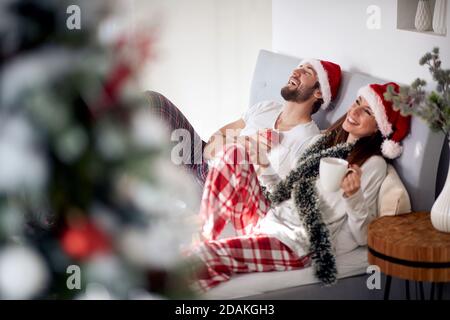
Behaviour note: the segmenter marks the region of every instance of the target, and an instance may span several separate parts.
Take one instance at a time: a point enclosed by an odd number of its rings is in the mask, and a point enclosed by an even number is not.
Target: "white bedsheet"
[[[314,276],[314,271],[312,267],[302,269],[282,272],[258,272],[246,274],[238,274],[228,281],[212,289],[205,294],[204,299],[229,299],[238,298],[265,293],[276,290],[310,284],[317,283],[320,281]],[[338,270],[338,279],[362,274],[366,273],[368,264],[367,257],[367,247],[360,247],[350,252],[336,257],[336,261]]]

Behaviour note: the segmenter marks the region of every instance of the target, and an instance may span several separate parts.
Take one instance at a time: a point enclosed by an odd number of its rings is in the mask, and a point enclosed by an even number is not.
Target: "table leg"
[[[389,299],[390,289],[392,277],[389,275],[387,276],[386,277],[385,289],[384,296],[384,300],[388,300]]]
[[[419,281],[420,290],[420,294],[421,300],[425,300],[424,293],[424,289],[422,280],[420,283]]]
[[[437,295],[437,300],[442,300],[443,296],[443,283],[441,282],[437,284],[437,291],[438,297]]]
[[[406,295],[406,299],[409,300],[410,300],[410,285],[409,280],[405,280],[405,285]]]
[[[432,282],[431,285],[430,300],[434,300],[434,297],[435,293],[434,295],[435,289],[435,282]]]

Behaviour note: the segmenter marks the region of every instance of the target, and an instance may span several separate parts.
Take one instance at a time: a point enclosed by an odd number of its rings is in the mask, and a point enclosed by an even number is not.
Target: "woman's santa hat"
[[[393,86],[395,92],[399,93],[399,87],[396,83],[390,82],[383,85],[377,84],[371,84],[361,88],[358,92],[358,95],[366,99],[373,112],[379,129],[382,135],[385,139],[381,146],[383,155],[387,158],[394,159],[401,155],[403,149],[400,142],[409,134],[411,117],[409,116],[402,116],[400,112],[393,109],[392,102],[385,100],[384,94],[389,86]]]
[[[301,61],[299,66],[303,65],[307,63],[311,64],[317,75],[320,88],[324,102],[320,107],[325,110],[329,106],[330,102],[336,98],[340,84],[341,80],[341,70],[340,66],[334,63],[328,61],[313,59],[308,58]]]

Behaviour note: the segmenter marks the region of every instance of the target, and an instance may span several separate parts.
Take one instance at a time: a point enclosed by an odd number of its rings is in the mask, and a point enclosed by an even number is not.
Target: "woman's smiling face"
[[[342,125],[342,127],[353,139],[357,139],[372,135],[378,130],[377,123],[373,112],[367,101],[363,96],[359,96],[352,105],[348,111],[346,118]]]

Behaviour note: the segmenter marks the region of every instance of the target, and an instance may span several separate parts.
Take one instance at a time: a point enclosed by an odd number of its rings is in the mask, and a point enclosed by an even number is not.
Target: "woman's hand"
[[[362,172],[360,167],[356,165],[350,165],[351,171],[346,175],[342,181],[341,186],[341,187],[344,192],[344,197],[349,197],[356,193],[360,188],[361,186],[361,178]]]

